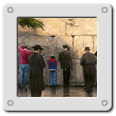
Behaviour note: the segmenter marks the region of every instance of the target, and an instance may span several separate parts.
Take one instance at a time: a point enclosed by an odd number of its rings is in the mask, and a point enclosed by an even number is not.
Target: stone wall
[[[18,46],[23,45],[24,39],[26,43],[31,49],[31,51],[33,51],[32,46],[34,46],[36,44],[40,44],[44,49],[42,52],[42,54],[46,60],[46,66],[44,70],[44,75],[45,85],[49,85],[49,72],[47,63],[53,52],[55,56],[57,61],[58,61],[57,72],[57,83],[58,85],[62,85],[63,83],[63,77],[62,73],[63,73],[60,67],[60,64],[58,60],[59,51],[60,53],[63,49],[62,45],[67,44],[69,45],[71,49],[70,52],[72,60],[73,66],[73,70],[71,70],[70,83],[70,84],[75,85],[79,84],[83,84],[84,80],[83,79],[83,73],[82,66],[80,66],[80,59],[82,55],[84,52],[84,48],[88,46],[89,47],[90,47],[92,53],[96,53],[94,52],[97,51],[97,19],[95,18],[52,18],[37,18],[35,19],[43,21],[45,30],[43,30],[39,28],[37,28],[34,30],[30,28],[26,28],[24,29],[19,26],[18,27]],[[54,35],[55,37],[56,38],[52,39],[51,35]]]

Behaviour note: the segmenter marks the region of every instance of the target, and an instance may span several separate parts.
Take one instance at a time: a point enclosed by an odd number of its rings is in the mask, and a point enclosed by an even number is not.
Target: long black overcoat
[[[43,90],[45,89],[44,85],[43,70],[44,66],[45,68],[45,63],[42,55],[37,54],[39,53],[34,52],[28,57],[28,61],[30,68],[29,76],[30,80],[30,89],[34,91],[38,91]]]
[[[97,61],[96,62],[96,58],[95,55],[89,52],[88,52],[84,54],[83,53],[80,64],[83,66],[84,78],[85,84],[87,85],[84,85],[88,87],[86,87],[88,90],[92,88],[95,81],[96,73],[96,66],[95,65]]]
[[[72,68],[72,63],[70,53],[69,51],[63,50],[63,51],[59,53],[59,61],[61,65],[61,69],[67,68],[70,69]]]

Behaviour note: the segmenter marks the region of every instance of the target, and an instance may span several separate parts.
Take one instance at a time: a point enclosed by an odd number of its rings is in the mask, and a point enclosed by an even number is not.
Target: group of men
[[[19,47],[20,55],[20,89],[23,90],[23,87],[25,91],[27,91],[27,87],[28,75],[29,73],[30,87],[31,93],[31,97],[41,97],[42,90],[46,89],[45,88],[44,85],[43,68],[45,68],[45,62],[42,55],[41,54],[41,50],[43,50],[43,48],[39,45],[37,45],[33,46],[34,52],[31,53],[28,49],[28,46],[26,45]],[[90,53],[90,51],[89,47],[86,47],[85,50],[86,53],[82,56],[80,64],[83,66],[84,75],[85,87],[85,91],[90,92],[92,91],[95,80],[96,72],[96,68],[95,66],[97,62],[95,54]],[[64,50],[63,51],[59,53],[59,59],[58,57],[61,67],[62,70],[63,68],[63,83],[65,87],[69,86],[70,70],[71,68],[72,70],[72,62],[70,54],[70,49],[68,45],[63,45]],[[54,55],[51,55],[51,57],[48,62],[49,68],[49,74],[50,82],[50,86],[56,86],[56,76],[57,64],[58,64],[56,59]]]

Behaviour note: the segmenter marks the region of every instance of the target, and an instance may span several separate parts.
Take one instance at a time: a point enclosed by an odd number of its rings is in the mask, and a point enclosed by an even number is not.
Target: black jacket
[[[59,61],[61,64],[61,69],[67,68],[70,69],[72,68],[72,63],[70,55],[70,52],[65,50],[63,50],[63,51],[59,53]]]
[[[43,70],[44,66],[45,68],[45,63],[43,58],[44,57],[35,52],[33,52],[28,58],[28,62],[30,67],[30,71],[29,75],[30,79],[30,84],[31,90],[37,90],[35,91],[44,90],[44,85]]]

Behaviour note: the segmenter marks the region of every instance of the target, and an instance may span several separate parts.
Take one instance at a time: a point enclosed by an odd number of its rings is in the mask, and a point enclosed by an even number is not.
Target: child
[[[56,86],[56,70],[57,64],[57,60],[56,60],[54,55],[51,55],[51,60],[50,58],[48,62],[49,68],[49,74],[50,82],[50,86]]]

